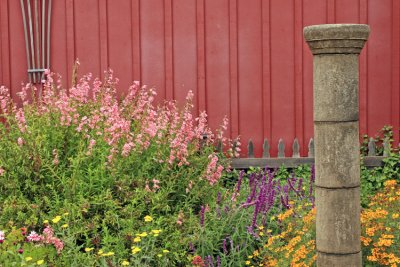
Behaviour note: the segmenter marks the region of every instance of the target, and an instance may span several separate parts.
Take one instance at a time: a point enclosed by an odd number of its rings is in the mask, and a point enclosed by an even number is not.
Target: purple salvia
[[[227,244],[226,239],[226,237],[223,241],[223,250],[224,254],[227,254],[228,252],[226,245]]]
[[[219,254],[217,257],[217,264],[216,262],[217,266],[217,267],[221,267],[221,260]]]
[[[246,203],[248,203],[252,201],[253,201],[253,200],[255,197],[257,188],[258,182],[256,179],[253,184],[253,186],[251,192],[246,201]]]
[[[297,189],[299,192],[303,192],[302,186],[303,180],[301,177],[298,182],[298,186]]]
[[[189,242],[189,250],[194,253],[195,251],[195,250],[194,246],[192,242]]]
[[[219,205],[221,201],[221,192],[218,192],[217,197],[217,203],[215,204]]]
[[[232,238],[229,237],[231,249],[232,252],[234,249],[234,247]]]
[[[205,213],[205,206],[201,206],[200,217],[200,224],[203,228],[204,225]]]
[[[213,260],[212,256],[210,255],[208,255],[208,259],[209,265],[210,267],[214,267]]]
[[[216,213],[218,218],[222,217],[221,216],[221,212],[220,207],[216,207]]]
[[[289,208],[287,201],[286,203],[284,198],[281,194],[281,199],[280,197],[282,205],[287,209]]]
[[[224,210],[225,213],[228,213],[230,209],[228,205],[225,205]]]
[[[242,170],[239,175],[239,178],[237,184],[236,192],[238,193],[240,192],[242,180],[244,176],[244,171]]]

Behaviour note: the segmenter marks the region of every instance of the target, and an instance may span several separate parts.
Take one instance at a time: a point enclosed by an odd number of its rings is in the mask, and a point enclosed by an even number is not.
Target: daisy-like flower
[[[132,248],[132,254],[136,254],[141,251],[141,248],[135,246],[133,247]]]
[[[54,218],[52,220],[53,223],[57,223],[61,220],[61,216],[57,215],[59,216],[57,216]]]
[[[44,262],[44,260],[39,260],[35,263],[38,265],[42,265]]]
[[[123,260],[121,263],[122,266],[128,266],[129,264],[130,263],[126,260]]]
[[[145,222],[150,222],[154,219],[150,216],[148,215],[144,217]]]
[[[137,243],[141,241],[141,237],[139,236],[138,236],[134,238],[133,241],[133,242]]]
[[[93,250],[95,248],[88,248],[88,247],[84,249],[86,251],[84,252],[89,252]]]

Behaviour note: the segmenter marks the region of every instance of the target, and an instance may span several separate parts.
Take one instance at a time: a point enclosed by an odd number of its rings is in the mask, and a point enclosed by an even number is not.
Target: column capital
[[[368,25],[362,24],[324,24],[320,25],[315,25],[304,27],[304,37],[308,44],[313,55],[324,54],[360,54],[361,51],[370,33],[370,29]]]

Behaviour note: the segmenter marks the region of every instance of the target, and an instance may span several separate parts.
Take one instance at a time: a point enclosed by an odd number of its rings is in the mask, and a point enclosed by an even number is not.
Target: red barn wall
[[[263,139],[268,137],[273,147],[272,156],[276,155],[276,145],[279,138],[284,138],[287,147],[291,146],[294,138],[298,137],[305,155],[307,142],[313,135],[312,110],[312,56],[303,39],[302,30],[306,25],[329,23],[365,23],[371,26],[370,39],[362,52],[360,62],[360,133],[374,134],[385,125],[394,125],[397,130],[400,124],[399,53],[400,45],[400,1],[395,0],[135,0],[53,0],[51,51],[51,68],[62,75],[69,83],[74,59],[78,57],[81,63],[80,73],[92,72],[96,76],[101,76],[104,69],[112,68],[120,79],[119,92],[123,93],[134,80],[140,80],[145,84],[156,86],[159,99],[175,99],[183,101],[189,89],[195,93],[196,110],[206,110],[211,124],[215,129],[226,114],[230,120],[229,136],[234,137],[240,135],[244,142],[250,138],[255,142],[256,156],[260,156]],[[0,0],[0,83],[11,88],[13,95],[20,87],[21,82],[27,82],[27,67],[20,1],[12,0]],[[398,130],[395,137],[399,142]]]

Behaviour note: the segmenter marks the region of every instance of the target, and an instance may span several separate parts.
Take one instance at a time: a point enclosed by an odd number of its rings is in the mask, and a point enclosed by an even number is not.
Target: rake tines
[[[50,37],[51,15],[51,4],[52,0],[20,0],[24,29],[25,40],[28,70],[29,83],[41,83],[43,72],[50,67]]]

